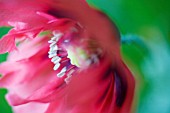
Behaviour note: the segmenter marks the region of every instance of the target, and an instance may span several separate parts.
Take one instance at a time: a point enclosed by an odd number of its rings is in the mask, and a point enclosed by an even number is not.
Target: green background
[[[115,22],[119,29],[122,35],[122,55],[124,60],[132,71],[136,79],[136,90],[132,113],[170,113],[170,96],[169,98],[170,90],[170,56],[170,12],[170,0],[86,0],[93,6],[101,10],[105,13]],[[4,96],[8,91],[4,89],[0,89],[0,113],[12,113],[11,109],[5,100]],[[9,28],[0,28],[0,36],[6,34]],[[4,55],[0,55],[0,62],[5,61],[7,54],[2,54]]]
[[[12,110],[8,104],[5,99],[5,95],[7,92],[7,90],[2,88],[0,88],[0,113],[12,113]],[[0,37],[1,37],[5,34],[11,29],[6,27],[1,27],[0,30]],[[3,54],[0,54],[0,63],[1,63],[6,60],[7,54],[7,53]]]

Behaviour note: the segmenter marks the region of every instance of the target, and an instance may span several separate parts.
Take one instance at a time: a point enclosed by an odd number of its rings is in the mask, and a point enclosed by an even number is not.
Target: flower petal
[[[20,97],[16,94],[12,92],[11,93],[9,92],[7,96],[7,99],[10,104],[14,106],[19,106],[17,105],[25,104],[30,102],[34,102],[47,103],[51,101],[58,100],[56,99],[61,99],[65,92],[64,89],[65,89],[63,85],[64,81],[63,83],[63,80],[59,79],[58,80],[54,80],[53,82],[46,84],[48,85],[43,86],[39,89],[35,91],[29,96],[26,98],[22,98]]]
[[[28,28],[40,26],[42,26],[42,24],[47,22],[48,20],[46,18],[42,18],[42,17],[36,14],[36,11],[43,11],[47,8],[45,4],[41,3],[42,0],[33,0],[35,1],[29,0],[13,0],[15,1],[7,0],[1,0],[0,3],[0,21],[0,26],[6,26],[10,24],[9,22],[15,22],[28,23],[27,29]],[[22,28],[21,26],[20,29]]]
[[[8,35],[4,36],[1,40],[0,38],[0,54],[1,54],[12,51],[12,50],[16,50],[15,39],[15,37],[13,36]]]
[[[115,68],[115,71],[114,71],[117,77],[114,79],[118,79],[117,85],[118,87],[116,89],[116,106],[118,107],[114,107],[119,111],[114,111],[117,112],[124,113],[128,113],[130,112],[133,100],[135,85],[135,81],[132,74],[125,64],[121,61],[123,60],[117,60],[117,64]]]
[[[111,113],[113,112],[109,112],[110,108],[114,107],[112,103],[114,96],[113,92],[114,90],[114,77],[111,71],[110,66],[111,68],[111,62],[110,64],[109,60],[105,60],[103,61],[102,61],[100,66],[94,67],[91,68],[86,71],[81,73],[77,76],[73,76],[68,87],[67,98],[66,105],[67,107],[65,108],[74,108],[71,110],[74,110],[73,113],[87,113],[85,112],[94,113],[92,112],[99,113]]]
[[[14,113],[34,113],[32,112],[37,113],[45,113],[46,109],[48,108],[49,104],[40,103],[34,102],[30,103],[29,103],[22,105],[13,107]]]

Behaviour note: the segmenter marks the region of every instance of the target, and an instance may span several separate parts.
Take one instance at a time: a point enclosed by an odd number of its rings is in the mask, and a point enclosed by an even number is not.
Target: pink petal
[[[15,30],[21,30],[27,28],[28,25],[26,23],[20,22],[16,21],[18,22],[8,22],[9,25],[14,27]]]
[[[37,113],[45,113],[45,112],[49,105],[47,104],[34,102],[30,102],[32,103],[28,103],[23,105],[18,106],[14,106],[13,109],[15,113],[34,113],[32,112]]]
[[[17,95],[14,93],[12,93],[12,92],[7,95],[7,99],[10,104],[14,106],[20,105],[23,104],[30,102],[36,102],[47,103],[51,101],[58,100],[56,99],[61,99],[64,94],[65,94],[64,90],[64,86],[61,84],[63,84],[63,80],[59,79],[60,80],[56,80],[44,86],[43,86],[39,89],[33,92],[30,96],[26,98],[22,98]]]
[[[47,22],[48,20],[36,14],[36,11],[43,11],[47,10],[47,8],[46,4],[40,3],[43,1],[41,0],[23,0],[12,0],[14,1],[8,0],[1,0],[0,3],[0,21],[0,26],[4,26],[9,25],[9,22],[15,22],[28,23],[28,26],[25,28],[28,28],[42,26],[42,24]]]
[[[12,62],[21,61],[26,59],[27,60],[32,57],[36,55],[39,55],[39,57],[42,55],[47,54],[48,50],[48,46],[49,46],[47,42],[48,41],[48,37],[40,37],[42,38],[38,38],[26,40],[20,43],[20,45],[18,47],[18,51],[12,51],[8,56],[8,61]],[[35,58],[36,60],[39,58]]]
[[[15,39],[15,37],[13,36],[8,35],[4,36],[1,40],[0,38],[0,54],[1,54],[15,50],[16,50]]]

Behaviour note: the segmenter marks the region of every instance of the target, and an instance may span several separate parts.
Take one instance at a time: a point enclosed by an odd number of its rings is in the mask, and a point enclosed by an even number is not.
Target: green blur
[[[5,98],[5,94],[7,93],[7,90],[3,88],[0,88],[0,113],[12,113],[12,109],[11,108],[8,104]],[[1,27],[0,30],[0,38],[7,33],[10,29],[9,27]],[[6,62],[6,58],[8,54],[6,53],[4,54],[0,54],[0,63],[4,62],[5,60]],[[1,74],[0,76],[1,78]]]

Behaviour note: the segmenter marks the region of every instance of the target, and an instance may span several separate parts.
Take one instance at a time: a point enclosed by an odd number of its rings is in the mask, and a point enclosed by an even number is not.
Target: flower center
[[[70,36],[67,36],[67,35],[58,31],[54,31],[53,33],[53,37],[47,42],[51,44],[49,46],[50,48],[48,54],[49,54],[49,58],[51,58],[51,62],[55,63],[54,64],[54,68],[53,69],[58,71],[57,75],[58,77],[62,77],[66,76],[65,81],[67,83],[69,82],[72,75],[78,71],[76,70],[82,70],[86,69],[92,64],[99,64],[99,57],[101,53],[99,54],[95,52],[91,52],[87,49],[84,49],[84,48],[83,44],[82,46],[75,44],[72,42],[71,41]],[[95,48],[96,52],[97,51],[100,50]],[[69,37],[69,39],[67,38],[68,37]]]

